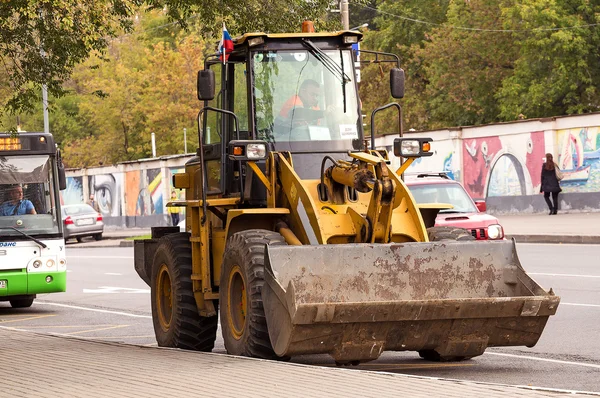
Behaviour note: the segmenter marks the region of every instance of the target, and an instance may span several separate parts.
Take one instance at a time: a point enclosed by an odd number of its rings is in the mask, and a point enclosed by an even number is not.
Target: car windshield
[[[416,202],[420,204],[431,203],[447,203],[453,205],[452,209],[443,210],[439,213],[469,213],[478,211],[470,197],[461,185],[457,183],[448,183],[446,184],[429,184],[409,185],[409,188]]]
[[[19,231],[29,235],[47,235],[58,234],[60,230],[57,211],[57,206],[55,202],[56,180],[52,165],[52,159],[47,155],[32,155],[27,156],[0,156],[0,226],[3,236],[19,237],[23,235]]]
[[[352,148],[352,141],[359,138],[358,98],[355,91],[354,68],[350,50],[332,50],[315,52],[309,48],[307,50],[291,51],[259,51],[254,53],[252,58],[253,90],[256,112],[256,124],[259,138],[278,144],[287,145],[291,150],[303,148],[302,142],[321,141],[323,149],[343,150]]]
[[[62,210],[64,215],[69,216],[75,216],[85,214],[97,214],[97,212],[90,206],[86,204],[83,204],[79,205],[72,205],[64,206]]]

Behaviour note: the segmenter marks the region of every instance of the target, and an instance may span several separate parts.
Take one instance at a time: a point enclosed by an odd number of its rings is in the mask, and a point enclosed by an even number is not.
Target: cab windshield
[[[24,233],[28,235],[51,235],[59,233],[59,218],[57,213],[56,194],[56,180],[51,158],[47,155],[37,155],[33,156],[0,156],[0,235],[4,237],[8,236],[22,238]]]
[[[318,141],[323,150],[343,150],[352,148],[352,140],[358,140],[361,132],[357,98],[354,80],[354,68],[350,50],[332,50],[316,52],[309,49],[294,51],[259,51],[252,54],[253,90],[258,138],[293,149],[303,149],[309,142]],[[314,142],[310,147],[314,149]]]

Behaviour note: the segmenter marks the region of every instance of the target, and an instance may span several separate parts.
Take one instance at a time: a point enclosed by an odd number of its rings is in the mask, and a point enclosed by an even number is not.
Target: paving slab
[[[2,377],[1,395],[14,398],[77,397],[93,398],[98,397],[219,397],[284,397],[288,398],[371,397],[379,398],[404,396],[417,398],[446,397],[466,398],[471,397],[501,398],[514,397],[556,397],[588,394],[461,381],[448,380],[378,372],[371,372],[341,368],[329,368],[237,357],[226,355],[86,340],[49,334],[22,331],[0,326],[0,349],[2,353]]]

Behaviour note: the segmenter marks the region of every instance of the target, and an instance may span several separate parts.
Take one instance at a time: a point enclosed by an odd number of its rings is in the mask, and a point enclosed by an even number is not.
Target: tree
[[[446,24],[434,29],[423,47],[415,50],[416,61],[422,65],[427,79],[420,101],[425,104],[426,115],[425,124],[417,127],[438,128],[450,126],[481,124],[499,121],[500,110],[494,95],[501,87],[503,80],[512,76],[515,61],[519,56],[519,47],[514,44],[512,32],[501,32],[503,25],[500,6],[512,3],[512,0],[472,0],[468,2],[454,2],[448,7]]]
[[[160,10],[166,9],[167,16],[177,23],[177,27],[187,27],[191,21],[201,21],[201,32],[205,34],[221,32],[220,22],[227,22],[230,32],[263,31],[267,32],[298,31],[304,19],[314,19],[319,28],[339,27],[340,21],[327,16],[330,0],[248,0],[225,3],[221,0],[207,0],[200,2],[196,0],[82,0],[75,2],[64,0],[49,0],[41,2],[24,2],[20,0],[5,0],[0,3],[0,74],[8,76],[12,95],[7,99],[3,97],[0,103],[11,113],[27,111],[31,112],[39,98],[40,87],[45,83],[51,96],[59,97],[65,94],[64,85],[76,65],[87,59],[92,52],[97,52],[101,57],[106,49],[109,39],[123,32],[131,31],[134,13],[142,6]]]
[[[63,84],[69,77],[75,65],[86,59],[92,50],[101,51],[106,47],[108,37],[114,36],[120,29],[127,29],[130,25],[130,18],[132,14],[132,3],[128,0],[82,0],[75,2],[63,0],[55,0],[39,2],[25,2],[17,0],[0,1],[0,73],[8,76],[12,94],[3,101],[6,108],[13,113],[19,111],[31,111],[39,98],[40,85],[46,84],[50,94],[58,97],[64,94]]]
[[[600,4],[583,0],[571,0],[562,2],[550,0],[524,0],[502,10],[506,20],[505,27],[518,30],[517,41],[520,56],[515,63],[514,73],[503,81],[502,86],[497,95],[503,120],[514,120],[520,113],[529,118],[582,113],[598,111],[600,78],[600,64],[598,60],[598,49],[600,45],[600,33],[596,24],[600,23]]]

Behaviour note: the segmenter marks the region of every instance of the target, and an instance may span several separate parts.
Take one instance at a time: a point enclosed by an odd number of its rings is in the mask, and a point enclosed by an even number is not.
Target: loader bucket
[[[533,346],[537,343],[549,316],[555,314],[560,298],[544,290],[526,274],[518,259],[514,241],[492,242],[449,242],[431,243],[322,245],[316,246],[268,246],[263,301],[271,342],[277,355],[286,356],[305,354],[328,353],[339,363],[374,360],[387,350],[396,351],[407,350],[436,353],[442,359],[461,359],[480,355],[490,346]]]

